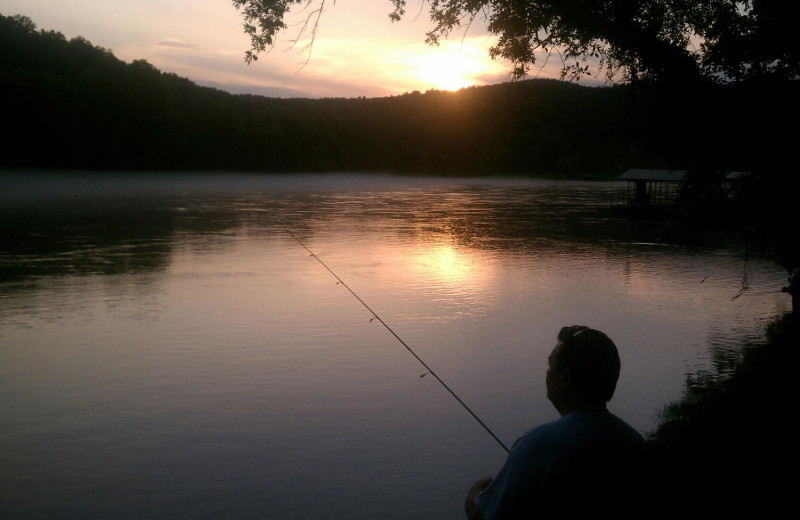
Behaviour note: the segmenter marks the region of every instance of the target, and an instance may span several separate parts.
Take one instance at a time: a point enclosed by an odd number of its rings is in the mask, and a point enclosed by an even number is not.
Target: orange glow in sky
[[[142,58],[163,71],[185,77],[199,84],[239,93],[251,93],[277,97],[379,97],[433,89],[454,90],[468,86],[500,83],[507,80],[510,65],[489,59],[488,51],[495,39],[478,20],[466,31],[456,31],[438,47],[424,44],[426,32],[433,28],[424,5],[418,13],[419,5],[410,2],[407,17],[393,24],[388,17],[393,5],[387,0],[349,0],[326,4],[310,54],[306,49],[307,39],[302,38],[293,46],[298,28],[308,11],[293,12],[285,21],[289,27],[280,34],[275,47],[249,66],[243,62],[244,53],[249,47],[249,37],[243,33],[241,15],[228,0],[72,0],[0,0],[0,14],[7,16],[19,14],[30,17],[39,29],[61,32],[69,39],[80,35],[95,45],[111,50],[117,58],[127,62]]]
[[[422,55],[418,58],[418,78],[436,89],[445,90],[455,90],[480,83],[479,78],[484,75],[503,73],[497,70],[498,63],[491,62],[483,49],[478,50],[474,47],[452,44],[445,47],[434,48],[430,54]]]

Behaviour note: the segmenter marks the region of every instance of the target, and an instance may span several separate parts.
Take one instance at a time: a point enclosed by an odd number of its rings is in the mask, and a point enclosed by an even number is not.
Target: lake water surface
[[[788,297],[779,291],[787,275],[778,265],[718,236],[651,223],[635,223],[610,216],[609,199],[624,188],[616,183],[395,178],[371,176],[123,175],[3,175],[0,182],[0,518],[101,518],[350,519],[461,518],[464,496],[474,479],[498,471],[506,453],[427,371],[287,230],[292,232],[351,288],[434,370],[507,445],[532,426],[558,417],[544,395],[546,360],[561,325],[584,324],[606,331],[619,346],[623,369],[611,409],[644,434],[656,427],[660,408],[681,396],[688,374],[724,374],[739,357],[742,344],[761,340],[766,322],[789,307]]]

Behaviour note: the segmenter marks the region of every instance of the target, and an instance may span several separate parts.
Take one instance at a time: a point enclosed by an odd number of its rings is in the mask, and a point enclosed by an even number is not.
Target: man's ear
[[[559,373],[559,381],[563,389],[564,388],[570,388],[572,384],[573,380],[572,372],[570,368],[566,368]]]

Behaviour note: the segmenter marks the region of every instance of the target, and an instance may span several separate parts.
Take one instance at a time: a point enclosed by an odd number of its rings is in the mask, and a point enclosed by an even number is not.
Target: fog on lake
[[[625,188],[617,182],[576,182],[515,179],[431,179],[354,175],[93,174],[73,175],[7,173],[0,176],[0,456],[0,518],[443,518],[461,518],[464,496],[475,478],[498,471],[506,453],[427,371],[316,258],[322,260],[421,357],[508,446],[528,428],[557,417],[544,392],[547,357],[562,325],[584,324],[605,331],[619,346],[623,371],[610,409],[644,434],[656,427],[660,408],[681,397],[688,375],[724,375],[739,359],[742,345],[761,341],[766,323],[789,306],[788,296],[779,292],[787,273],[743,244],[707,230],[612,217],[608,203]],[[297,236],[317,257],[311,256],[286,230]]]

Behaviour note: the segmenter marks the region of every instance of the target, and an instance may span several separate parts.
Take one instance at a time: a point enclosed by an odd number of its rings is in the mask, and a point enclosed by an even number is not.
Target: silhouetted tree
[[[490,31],[499,37],[497,44],[491,48],[489,55],[511,61],[513,77],[522,79],[537,62],[537,52],[543,51],[548,59],[556,53],[562,61],[562,78],[577,79],[590,74],[605,74],[607,80],[653,78],[663,80],[690,80],[701,78],[740,80],[766,76],[795,80],[800,73],[800,48],[793,28],[800,12],[800,3],[781,0],[428,0],[429,13],[434,25],[427,34],[427,43],[436,44],[459,27],[467,27],[477,19],[485,20]],[[321,15],[331,2],[327,0],[232,0],[233,5],[242,12],[245,32],[251,37],[251,49],[244,54],[247,62],[257,59],[257,54],[274,44],[275,35],[287,27],[284,20],[290,9],[298,4],[308,4],[298,37],[306,35],[313,41]],[[405,13],[408,0],[388,0],[394,6],[389,18],[399,21]]]

